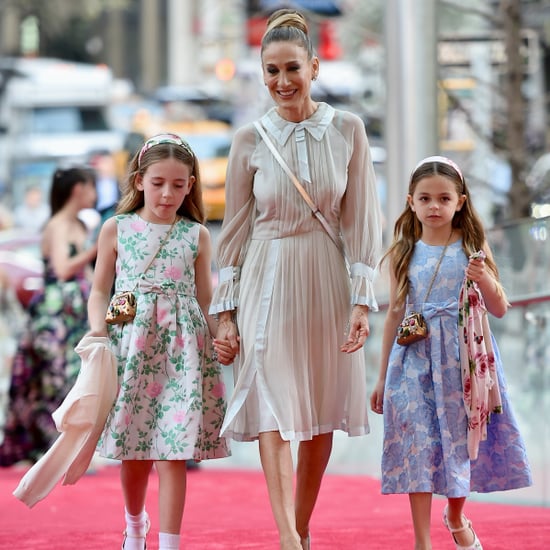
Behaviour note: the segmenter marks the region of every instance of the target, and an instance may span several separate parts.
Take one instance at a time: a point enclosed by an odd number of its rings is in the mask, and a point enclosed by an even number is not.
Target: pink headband
[[[177,135],[169,133],[164,133],[152,137],[145,142],[140,151],[138,157],[138,167],[140,167],[142,158],[145,152],[157,145],[162,144],[173,144],[181,147],[187,152],[194,158],[194,154],[189,144]]]
[[[426,158],[425,158],[418,163],[414,169],[413,173],[421,166],[428,163],[437,162],[445,164],[453,168],[458,174],[464,184],[464,178],[462,173],[460,169],[456,163],[450,159],[446,157],[442,156],[431,156]]]

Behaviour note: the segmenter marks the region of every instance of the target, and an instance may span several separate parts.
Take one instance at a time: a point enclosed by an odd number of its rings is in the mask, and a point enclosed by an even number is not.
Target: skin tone
[[[453,217],[463,206],[467,196],[457,193],[455,183],[450,179],[441,175],[432,175],[419,180],[412,194],[407,197],[408,205],[418,218],[422,225],[421,240],[428,245],[441,246],[452,243],[461,238],[461,229],[452,227]],[[387,367],[397,328],[405,312],[405,306],[396,303],[397,283],[393,269],[390,269],[390,300],[386,317],[382,342],[381,365],[379,378],[370,399],[371,409],[378,414],[383,414],[383,399]],[[507,300],[497,292],[494,278],[482,259],[470,259],[464,273],[478,284],[488,309],[493,315],[502,316],[507,308]],[[415,535],[415,550],[431,550],[430,530],[432,493],[410,493],[409,498]],[[447,515],[449,527],[457,529],[464,525],[463,510],[466,498],[449,498]],[[457,544],[467,547],[474,543],[474,535],[472,529],[466,529],[453,535]],[[489,247],[485,245],[484,250],[487,255],[491,254]]]
[[[260,457],[269,493],[272,510],[278,529],[281,550],[301,550],[309,548],[309,524],[327,464],[331,453],[333,437],[330,432],[299,443],[296,476],[296,493],[293,486],[293,464],[289,441],[284,441],[278,431],[259,433]],[[291,122],[300,122],[312,116],[319,106],[310,96],[311,81],[318,75],[320,61],[315,57],[309,60],[307,52],[300,44],[282,41],[269,44],[263,51],[262,62],[264,81],[277,107],[278,115]],[[239,337],[232,311],[219,313],[218,332],[214,343],[221,364],[231,364],[239,349]],[[349,334],[340,349],[345,353],[353,353],[363,346],[370,332],[367,306],[357,305],[351,309]]]
[[[43,257],[48,258],[55,274],[59,280],[64,281],[69,280],[84,269],[88,268],[90,264],[97,255],[97,244],[86,248],[88,233],[78,217],[78,213],[85,208],[93,208],[96,200],[96,194],[95,187],[91,181],[84,181],[74,185],[70,196],[62,209],[52,216],[43,229],[41,249]],[[75,255],[70,257],[70,247],[72,243],[79,252]]]
[[[191,190],[195,180],[190,167],[176,159],[168,158],[152,164],[136,182],[136,188],[144,193],[144,206],[137,211],[138,215],[147,222],[156,224],[171,225],[177,217],[177,211]],[[115,264],[117,256],[117,231],[115,218],[109,218],[103,226],[98,239],[98,255],[92,288],[88,304],[88,315],[90,326],[89,336],[107,336],[107,326],[104,320],[115,276]],[[186,462],[181,461],[157,461],[156,466],[159,476],[159,503],[160,531],[166,533],[179,534],[184,510],[186,486]],[[137,515],[144,509],[148,478],[154,461],[139,461],[127,460],[122,462],[121,478],[126,507],[130,514]],[[215,323],[208,314],[208,309],[212,296],[211,273],[212,246],[208,230],[201,225],[199,236],[199,252],[195,262],[195,274],[196,296],[213,335],[216,329]]]

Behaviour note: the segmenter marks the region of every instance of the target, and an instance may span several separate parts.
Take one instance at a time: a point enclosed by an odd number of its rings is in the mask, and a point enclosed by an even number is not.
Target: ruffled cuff
[[[240,267],[236,266],[229,266],[219,270],[219,276],[218,285],[214,291],[212,301],[209,310],[209,314],[216,315],[224,311],[235,310],[238,306],[238,302],[240,283]]]
[[[351,281],[351,305],[367,305],[371,311],[378,311],[378,305],[375,297],[374,286],[375,270],[367,265],[358,262],[351,265],[350,269]]]

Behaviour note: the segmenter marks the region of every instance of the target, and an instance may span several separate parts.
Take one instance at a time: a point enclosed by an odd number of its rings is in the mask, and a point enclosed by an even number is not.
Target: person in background
[[[519,433],[506,391],[501,360],[496,343],[487,323],[482,328],[488,312],[498,317],[505,315],[508,304],[484,229],[472,203],[466,182],[458,166],[446,157],[436,156],[421,160],[411,175],[405,209],[395,223],[394,240],[384,258],[390,264],[390,299],[384,327],[379,380],[371,396],[371,410],[384,415],[384,439],[382,463],[382,493],[408,493],[415,536],[415,550],[431,550],[430,530],[432,493],[447,497],[443,518],[457,550],[482,550],[481,542],[463,512],[466,500],[471,491],[484,492],[507,490],[530,486],[531,477],[523,441]],[[429,328],[428,338],[403,346],[396,341],[397,330],[405,314],[412,311],[423,312]]]
[[[145,506],[149,475],[154,464],[159,476],[159,550],[178,549],[186,492],[186,461],[226,457],[229,453],[227,443],[219,434],[225,410],[225,389],[221,376],[221,368],[214,355],[212,337],[216,329],[215,320],[206,315],[212,294],[211,271],[211,243],[205,220],[197,157],[186,142],[171,133],[149,138],[131,161],[128,176],[116,214],[104,223],[99,236],[99,249],[88,309],[91,336],[110,337],[118,363],[119,392],[98,445],[99,454],[105,458],[121,460],[121,480],[125,506],[126,527],[122,546],[123,550],[144,550],[150,522]],[[136,299],[136,316],[133,321],[108,327],[105,318],[114,282],[116,292],[133,289]]]
[[[221,433],[239,441],[259,440],[260,456],[282,550],[310,549],[309,525],[332,447],[333,431],[340,429],[354,437],[368,433],[366,374],[362,348],[369,334],[368,311],[378,309],[373,290],[373,276],[381,244],[381,215],[369,145],[363,122],[355,115],[312,100],[309,90],[320,69],[309,35],[306,21],[298,11],[283,9],[272,14],[262,41],[261,60],[264,81],[276,105],[259,120],[280,154],[300,180],[324,216],[331,233],[314,215],[253,124],[248,124],[236,132],[230,154],[226,183],[226,210],[218,245],[220,281],[212,301],[211,313],[218,315],[219,327],[215,345],[221,362],[231,363],[236,353],[234,390]],[[295,497],[291,441],[299,441]],[[347,259],[351,270],[351,283],[346,264]]]
[[[112,154],[105,152],[100,152],[92,160],[92,166],[96,174],[96,180],[97,198],[96,209],[101,217],[101,224],[115,213],[117,204],[120,196],[119,183],[117,177],[115,160]]]
[[[41,249],[44,265],[44,290],[33,298],[28,309],[29,321],[19,341],[13,364],[9,397],[10,401],[5,428],[5,438],[0,448],[0,466],[8,466],[23,460],[34,462],[49,448],[58,435],[51,414],[61,403],[76,380],[80,366],[80,358],[73,349],[87,331],[86,305],[91,284],[91,263],[96,257],[96,245],[89,242],[87,229],[79,217],[79,211],[94,206],[96,199],[94,176],[90,170],[78,166],[54,171],[50,197],[51,216],[42,230]]]
[[[4,434],[3,430],[6,419],[12,365],[18,341],[27,320],[25,312],[17,297],[16,293],[11,280],[8,274],[4,269],[0,269],[0,445],[4,438]]]
[[[39,186],[30,186],[25,191],[23,203],[17,206],[14,211],[14,226],[20,228],[27,229],[33,232],[40,232],[50,217],[50,206],[44,201],[42,191]]]

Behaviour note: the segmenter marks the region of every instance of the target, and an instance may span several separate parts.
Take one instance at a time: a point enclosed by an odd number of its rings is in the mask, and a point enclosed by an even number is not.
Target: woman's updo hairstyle
[[[308,33],[308,27],[305,18],[300,12],[290,9],[281,9],[274,12],[269,18],[267,22],[267,29],[262,39],[261,48],[262,53],[267,46],[274,42],[293,42],[299,44],[307,51],[308,59],[312,59],[315,55],[312,43]]]

